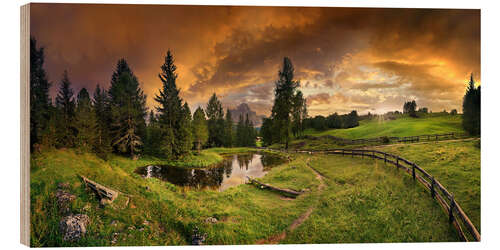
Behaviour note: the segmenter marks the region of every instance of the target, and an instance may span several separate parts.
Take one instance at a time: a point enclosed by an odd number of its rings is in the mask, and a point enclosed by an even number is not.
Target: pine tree
[[[96,115],[93,109],[90,97],[88,91],[83,87],[77,95],[77,105],[75,115],[75,126],[77,133],[75,144],[79,149],[85,152],[91,152],[95,148],[97,140],[97,122]]]
[[[60,86],[58,93],[56,97],[56,107],[58,111],[57,118],[57,145],[60,147],[73,147],[75,142],[76,130],[74,126],[75,108],[74,93],[71,87],[71,83],[68,77],[67,71],[65,70],[61,81]]]
[[[96,137],[94,150],[98,156],[104,159],[107,159],[107,156],[112,152],[110,132],[111,112],[109,103],[109,99],[107,91],[101,89],[98,83],[94,92],[93,99],[93,103],[94,111],[96,119],[96,131],[95,129]]]
[[[273,142],[273,128],[272,119],[270,118],[263,118],[263,121],[260,132],[260,136],[262,137],[263,144],[266,146],[268,146],[272,144]]]
[[[131,158],[135,158],[140,151],[145,137],[145,130],[146,102],[146,97],[140,87],[137,79],[124,59],[119,59],[116,69],[112,76],[111,86],[108,92],[110,98],[109,103],[111,114],[111,126],[112,144],[115,151],[131,156]]]
[[[481,119],[480,108],[481,101],[480,94],[480,85],[476,89],[474,79],[471,73],[470,81],[463,99],[463,117],[462,124],[464,129],[472,135],[480,135],[481,130],[480,117]]]
[[[33,146],[42,142],[45,141],[46,146],[52,146],[53,138],[54,133],[50,133],[51,128],[49,128],[50,123],[55,124],[55,117],[51,115],[52,105],[49,96],[49,90],[52,84],[48,81],[44,66],[44,47],[37,49],[36,41],[32,36],[30,39],[30,149],[33,150]]]
[[[232,147],[233,145],[233,124],[232,117],[231,113],[229,109],[227,109],[226,114],[224,125],[224,146],[227,147]]]
[[[245,145],[245,126],[243,118],[243,117],[240,113],[238,124],[237,122],[236,131],[236,145],[240,147]]]
[[[242,146],[251,146],[251,147],[255,146],[256,135],[255,130],[253,126],[253,122],[249,120],[249,117],[247,112],[246,116],[244,130],[244,145]]]
[[[145,147],[145,153],[150,155],[157,156],[162,156],[161,143],[161,139],[162,133],[157,117],[153,111],[152,109],[149,114],[148,122],[146,132],[147,130],[145,144],[144,149]]]
[[[303,124],[304,116],[303,114],[305,105],[305,100],[301,91],[300,90],[293,96],[292,105],[291,115],[292,117],[292,132],[294,136],[295,137],[299,136],[302,132],[303,130]]]
[[[198,152],[199,153],[200,152],[203,145],[207,142],[208,138],[208,130],[207,123],[204,111],[201,107],[198,107],[194,113],[193,117],[192,128],[193,140],[195,144],[195,148]]]
[[[291,124],[291,115],[293,104],[293,99],[296,90],[299,86],[299,82],[294,80],[294,69],[290,59],[286,56],[283,62],[283,66],[278,75],[279,79],[275,84],[275,97],[271,115],[273,122],[273,130],[280,142],[285,144],[285,148],[287,148],[290,140]]]
[[[161,67],[162,72],[158,75],[163,84],[159,94],[155,97],[155,101],[160,105],[156,109],[158,113],[158,118],[161,130],[162,130],[161,145],[162,153],[164,157],[172,157],[177,158],[189,153],[192,144],[190,124],[191,116],[187,103],[182,104],[182,100],[179,96],[180,91],[176,85],[177,74],[173,56],[169,49],[165,58],[164,63]]]
[[[208,144],[212,147],[218,147],[223,146],[224,138],[224,115],[222,105],[218,99],[215,93],[214,93],[209,100],[208,105],[207,103],[206,113],[208,121],[208,125],[209,135]]]
[[[190,153],[193,146],[192,131],[191,122],[192,124],[192,119],[191,112],[189,106],[186,101],[182,107],[181,116],[179,122],[179,126],[176,135],[177,141],[176,139],[177,146],[177,155],[182,156],[186,155]]]

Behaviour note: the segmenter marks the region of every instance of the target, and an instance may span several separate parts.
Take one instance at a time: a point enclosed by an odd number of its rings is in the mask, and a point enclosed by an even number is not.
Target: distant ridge
[[[263,115],[257,115],[256,112],[251,110],[247,103],[243,103],[239,105],[234,109],[228,109],[231,113],[232,118],[233,122],[237,123],[239,121],[239,117],[241,114],[245,120],[247,114],[248,114],[249,118],[249,120],[253,122],[254,127],[260,127],[262,124]]]

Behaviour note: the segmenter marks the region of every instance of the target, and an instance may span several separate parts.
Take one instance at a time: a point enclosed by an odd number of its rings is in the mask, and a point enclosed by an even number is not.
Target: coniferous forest
[[[255,147],[259,132],[247,115],[239,115],[237,123],[233,122],[229,109],[225,110],[216,93],[211,96],[205,107],[198,107],[193,114],[187,102],[180,97],[180,90],[176,83],[177,75],[174,56],[169,49],[164,58],[164,62],[159,68],[158,78],[162,83],[162,87],[154,98],[156,105],[154,109],[149,109],[146,105],[146,96],[140,86],[140,82],[132,68],[124,58],[118,60],[112,72],[109,89],[104,89],[98,84],[94,91],[83,88],[75,93],[69,72],[65,70],[58,83],[49,82],[44,67],[44,47],[37,44],[35,37],[30,39],[31,56],[31,76],[30,81],[31,97],[31,123],[30,128],[31,138],[30,145],[32,152],[39,152],[47,148],[73,148],[82,152],[92,152],[105,159],[111,154],[125,155],[135,159],[143,154],[170,159],[179,159],[187,155],[199,152],[202,148],[219,147]],[[294,79],[294,70],[291,60],[285,57],[276,82],[274,103],[271,116],[265,119],[260,134],[264,143],[283,143],[287,146],[292,136],[299,136],[305,129],[304,121],[307,117],[307,104],[302,92],[298,89],[300,82]],[[57,88],[57,95],[54,102],[50,99],[49,90],[54,83]]]

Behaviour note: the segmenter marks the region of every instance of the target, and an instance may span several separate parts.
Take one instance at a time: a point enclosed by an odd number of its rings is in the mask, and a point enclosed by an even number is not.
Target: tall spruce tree
[[[110,133],[111,113],[109,102],[109,97],[107,91],[102,89],[98,83],[93,96],[93,103],[94,111],[96,118],[96,127],[95,134],[96,132],[95,146],[94,150],[98,156],[104,159],[107,159],[107,156],[112,152],[111,141]]]
[[[133,73],[128,64],[124,59],[120,59],[112,76],[111,85],[108,93],[110,98],[109,103],[112,121],[111,126],[112,144],[115,151],[121,153],[129,155],[131,158],[135,158],[140,151],[145,137],[145,131],[146,101],[146,97],[139,85],[138,79]]]
[[[248,112],[246,115],[245,124],[245,131],[244,136],[245,134],[244,142],[244,146],[248,146],[252,147],[255,146],[256,136],[255,127],[254,129],[253,123],[249,118]]]
[[[195,146],[195,148],[199,154],[203,145],[207,142],[208,138],[208,130],[207,123],[204,111],[201,107],[198,107],[194,113],[193,117],[192,128],[193,139]]]
[[[301,91],[299,89],[293,97],[292,104],[291,116],[292,118],[292,132],[294,137],[300,136],[303,130],[303,120],[305,119],[304,114],[305,100]]]
[[[244,121],[243,116],[244,115],[240,114],[238,122],[236,128],[236,145],[240,147],[245,145],[245,125]]]
[[[227,109],[225,118],[224,127],[224,146],[227,147],[232,147],[233,145],[233,124],[232,117],[231,113],[229,109]]]
[[[161,143],[162,155],[165,157],[172,157],[177,158],[188,153],[191,145],[191,132],[188,125],[191,115],[186,103],[183,108],[182,100],[179,95],[180,90],[177,88],[176,83],[177,75],[173,55],[169,49],[165,57],[164,63],[161,67],[160,79],[163,84],[159,94],[155,97],[155,101],[160,105],[156,107],[158,114],[158,121],[162,130]],[[188,117],[188,110],[189,112],[189,120]]]
[[[182,109],[181,116],[179,122],[179,127],[178,131],[176,135],[177,141],[178,153],[181,157],[190,153],[193,146],[192,129],[191,125],[192,121],[192,117],[190,109],[188,103],[184,102]]]
[[[162,143],[161,139],[162,133],[162,131],[159,124],[157,117],[153,111],[152,109],[149,114],[145,144],[145,153],[155,156],[162,156],[163,154],[162,149],[161,151]]]
[[[480,104],[481,106],[480,87],[481,86],[475,87],[475,82],[472,74],[471,74],[469,83],[464,96],[463,101],[463,118],[462,123],[464,130],[465,130],[472,135],[480,135],[481,129],[480,119],[481,117],[480,110],[481,112]]]
[[[285,57],[283,61],[283,65],[278,75],[279,78],[275,85],[274,91],[275,95],[274,103],[272,109],[271,116],[273,120],[273,130],[280,142],[285,144],[285,148],[288,149],[288,145],[290,140],[291,124],[291,116],[293,105],[293,101],[296,90],[299,86],[299,81],[294,80],[294,68],[291,61],[288,57]]]
[[[273,142],[273,123],[272,125],[273,120],[270,118],[263,118],[263,122],[260,131],[260,135],[262,138],[263,144],[266,146],[268,146],[272,144]]]
[[[77,105],[75,115],[75,126],[77,133],[75,144],[79,149],[85,152],[89,152],[93,151],[96,145],[97,137],[97,121],[95,112],[94,112],[89,93],[86,88],[82,88],[77,96]]]
[[[53,133],[51,133],[49,126],[51,119],[55,122],[53,116],[51,117],[51,101],[49,97],[49,91],[51,84],[48,80],[44,66],[44,47],[37,48],[36,39],[32,37],[30,39],[30,149],[33,150],[33,145],[38,144],[50,144],[46,146],[52,146],[49,142],[53,141]]]
[[[223,146],[224,142],[224,114],[221,102],[218,99],[215,93],[214,93],[209,100],[208,105],[207,103],[206,113],[208,121],[208,125],[209,135],[208,144],[212,147],[218,147]]]
[[[73,147],[75,142],[76,130],[74,126],[75,108],[74,92],[71,87],[71,83],[69,79],[67,71],[65,69],[60,85],[58,93],[56,97],[57,119],[56,125],[57,131],[57,146],[62,147]]]

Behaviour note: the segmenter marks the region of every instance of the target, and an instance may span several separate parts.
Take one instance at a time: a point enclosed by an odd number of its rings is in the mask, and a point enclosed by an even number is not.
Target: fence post
[[[396,167],[399,168],[399,156],[396,156]]]
[[[455,207],[455,202],[454,197],[452,194],[451,197],[449,211],[449,223],[452,223],[454,219],[453,210]]]
[[[372,151],[372,158],[375,158],[375,151]]]
[[[384,163],[387,163],[387,155],[384,151]]]
[[[361,150],[361,155],[363,159],[364,157],[364,152],[365,151]]]
[[[435,179],[432,175],[431,179],[432,177],[431,188],[431,195],[434,199],[435,197],[435,187],[434,189],[435,183]]]
[[[412,166],[412,174],[414,181],[416,179],[415,170],[415,163],[413,163]]]

